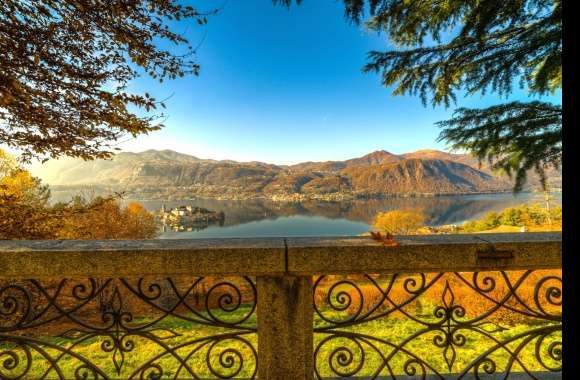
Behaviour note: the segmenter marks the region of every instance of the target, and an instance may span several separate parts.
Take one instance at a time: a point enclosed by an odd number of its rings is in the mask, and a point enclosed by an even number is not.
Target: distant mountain
[[[472,156],[468,154],[455,154],[447,152],[436,150],[425,149],[423,150],[418,150],[414,152],[402,154],[400,157],[406,159],[431,159],[448,160],[465,164],[471,166],[477,166],[477,159]]]
[[[42,165],[34,165],[30,170],[45,182],[52,185],[70,186],[83,185],[117,185],[125,179],[137,176],[140,168],[147,165],[162,165],[169,162],[176,164],[189,164],[202,161],[196,157],[168,150],[159,151],[155,150],[148,150],[140,153],[125,152],[118,154],[111,160],[84,161],[67,157],[56,160],[51,160]]]
[[[379,150],[381,151],[376,151],[358,158],[351,159],[345,161],[346,167],[353,167],[370,166],[387,164],[396,163],[400,162],[404,160],[402,157],[391,153],[384,150]]]
[[[424,150],[400,155],[396,155],[383,150],[370,153],[364,156],[343,161],[309,162],[287,166],[255,162],[222,161],[203,159],[169,150],[149,150],[141,153],[119,153],[111,160],[84,161],[73,159],[51,160],[43,165],[32,168],[33,173],[50,185],[71,187],[92,186],[118,191],[127,191],[136,197],[159,198],[187,198],[191,196],[235,199],[259,197],[286,200],[310,198],[317,199],[337,199],[416,194],[447,194],[503,191],[511,189],[512,183],[505,178],[495,176],[489,171],[478,169],[477,160],[470,156],[431,150]]]
[[[510,185],[497,180],[491,176],[466,165],[448,160],[432,159],[413,159],[405,159],[395,163],[379,165],[370,165],[366,167],[353,167],[345,169],[341,173],[351,180],[354,189],[364,189],[372,193],[381,193],[385,191],[390,194],[413,193],[419,194],[424,193],[471,193],[476,192],[505,190]]]
[[[290,166],[291,169],[296,170],[327,171],[337,171],[349,167],[356,167],[367,166],[399,162],[405,159],[404,157],[393,154],[383,150],[379,150],[368,154],[358,158],[355,158],[344,161],[309,162],[297,164]]]
[[[505,174],[494,173],[489,162],[485,161],[480,162],[477,158],[469,154],[456,154],[435,150],[420,150],[402,155],[400,156],[406,159],[416,158],[421,159],[435,159],[448,160],[464,164],[472,167],[484,172],[485,173],[501,179],[504,181],[512,182],[512,180]],[[547,167],[546,172],[549,185],[553,187],[561,188],[562,184],[562,171],[549,167]],[[539,177],[535,171],[531,170],[528,173],[527,184],[528,188],[540,188],[540,181]]]

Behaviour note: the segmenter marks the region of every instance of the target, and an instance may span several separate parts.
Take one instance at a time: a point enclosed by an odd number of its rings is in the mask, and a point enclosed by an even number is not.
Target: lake
[[[166,207],[174,207],[182,205],[192,205],[226,213],[222,225],[210,225],[205,228],[188,231],[174,231],[169,228],[160,229],[160,239],[174,239],[244,237],[286,237],[309,236],[341,236],[358,235],[369,231],[375,215],[379,212],[395,209],[422,209],[426,217],[426,225],[435,226],[450,224],[460,224],[466,221],[479,218],[491,211],[499,211],[507,207],[525,203],[543,203],[543,193],[521,193],[515,196],[511,193],[488,194],[361,200],[345,202],[321,202],[317,201],[297,202],[275,202],[264,200],[230,200],[198,199],[175,201],[137,201],[150,211],[159,210],[164,203]],[[70,200],[70,193],[53,192],[53,200]],[[551,201],[551,205],[561,205],[561,193],[554,193]]]

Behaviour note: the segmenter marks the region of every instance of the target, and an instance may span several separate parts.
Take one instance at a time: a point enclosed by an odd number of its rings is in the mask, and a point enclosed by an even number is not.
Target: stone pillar
[[[313,367],[313,289],[311,276],[283,276],[279,277],[257,277],[258,345],[258,379],[284,379],[313,379]]]

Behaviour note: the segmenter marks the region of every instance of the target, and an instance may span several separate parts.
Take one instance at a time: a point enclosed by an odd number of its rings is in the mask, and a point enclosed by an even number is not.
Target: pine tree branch
[[[513,102],[482,109],[474,109],[460,108],[455,111],[452,119],[439,122],[438,126],[443,129],[438,140],[450,142],[452,149],[466,149],[473,153],[480,161],[487,160],[494,169],[502,170],[511,177],[515,173],[515,180],[514,191],[521,191],[526,180],[528,171],[532,169],[538,173],[542,187],[546,189],[546,182],[545,169],[550,166],[557,168],[561,166],[562,150],[562,106],[537,101],[528,103]]]

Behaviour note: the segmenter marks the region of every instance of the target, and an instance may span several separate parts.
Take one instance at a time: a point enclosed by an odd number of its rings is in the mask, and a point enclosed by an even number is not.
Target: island
[[[168,228],[178,232],[200,230],[208,227],[209,225],[216,224],[223,226],[225,219],[225,215],[223,211],[217,212],[204,208],[191,205],[184,205],[172,208],[167,208],[164,203],[156,216],[160,222],[163,231],[166,231]]]

